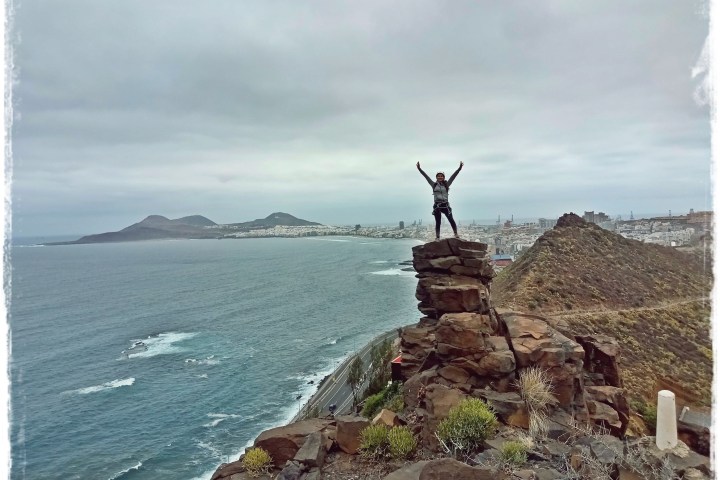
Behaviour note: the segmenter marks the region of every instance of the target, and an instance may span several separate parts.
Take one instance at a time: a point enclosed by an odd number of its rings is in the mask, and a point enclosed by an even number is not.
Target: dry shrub
[[[542,437],[546,435],[549,429],[548,416],[548,407],[556,402],[556,400],[552,393],[552,386],[551,381],[546,371],[538,367],[529,367],[520,372],[520,377],[517,383],[521,397],[525,403],[529,413],[530,420],[529,424],[530,434],[535,437]]]

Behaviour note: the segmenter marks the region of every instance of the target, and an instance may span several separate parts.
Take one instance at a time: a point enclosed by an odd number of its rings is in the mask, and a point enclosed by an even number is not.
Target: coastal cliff
[[[660,461],[676,475],[709,476],[709,459],[690,450],[659,452],[645,439],[629,434],[631,414],[618,362],[622,350],[618,342],[609,335],[560,333],[544,316],[494,307],[491,290],[494,273],[490,265],[485,244],[454,239],[446,239],[413,247],[413,265],[416,271],[418,308],[423,315],[416,324],[400,329],[400,361],[394,380],[401,381],[402,407],[393,412],[386,409],[369,419],[357,414],[306,419],[261,433],[252,446],[268,453],[273,469],[262,478],[309,480],[472,478],[602,478],[598,472],[608,472],[609,478],[652,471]],[[478,447],[459,457],[438,434],[442,424],[459,405],[470,399],[479,399],[490,408],[499,423]],[[369,425],[404,426],[418,442],[410,458],[368,457],[362,433]],[[219,467],[211,480],[243,480],[251,477],[243,458]],[[528,374],[539,374],[546,384],[548,395],[542,405],[534,404],[523,383]],[[501,461],[506,444],[525,440],[525,460],[509,466]]]

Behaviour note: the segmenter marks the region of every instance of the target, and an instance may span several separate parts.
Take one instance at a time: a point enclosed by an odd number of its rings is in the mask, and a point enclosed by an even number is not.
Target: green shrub
[[[383,391],[374,395],[369,396],[365,401],[362,411],[362,415],[368,418],[372,419],[381,409],[383,405],[385,400]]]
[[[527,448],[521,441],[508,441],[503,444],[500,452],[502,461],[505,463],[516,466],[524,464],[528,460]]]
[[[367,427],[360,432],[361,441],[360,448],[362,455],[373,458],[379,458],[385,455],[388,447],[388,428],[384,425],[378,424],[380,425],[371,425]]]
[[[392,411],[397,413],[401,412],[404,408],[404,403],[403,394],[399,392],[390,398],[385,402],[384,407],[385,408]]]
[[[455,407],[450,410],[448,417],[440,422],[436,434],[438,438],[442,443],[447,452],[455,454],[462,453],[469,454],[478,447],[492,434],[497,426],[497,420],[491,408],[481,400],[476,398],[469,398],[462,401]]]
[[[386,408],[395,412],[400,412],[404,407],[402,388],[402,382],[394,382],[389,385],[385,386],[381,391],[366,398],[362,412],[362,415],[368,418],[373,418],[382,408]]]
[[[417,443],[410,429],[406,426],[402,426],[398,427],[394,427],[389,431],[387,436],[388,440],[390,456],[397,459],[409,458],[417,447]]]
[[[247,451],[242,460],[242,465],[251,477],[256,477],[269,472],[272,465],[272,459],[267,451],[259,447],[254,447]]]

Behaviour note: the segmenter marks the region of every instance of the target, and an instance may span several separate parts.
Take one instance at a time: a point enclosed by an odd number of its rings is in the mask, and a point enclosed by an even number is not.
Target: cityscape
[[[691,211],[687,214],[673,215],[669,211],[667,216],[635,219],[631,212],[630,219],[611,218],[603,212],[585,211],[582,216],[585,221],[596,224],[602,228],[616,233],[626,238],[665,246],[681,248],[699,244],[711,231],[713,219],[713,211]],[[516,223],[512,218],[502,222],[498,220],[495,224],[458,223],[458,233],[461,238],[488,244],[493,261],[498,270],[508,265],[526,250],[530,248],[543,233],[555,226],[557,219],[538,218],[535,222]],[[420,220],[415,220],[408,224],[403,220],[392,226],[363,226],[358,224],[342,226],[319,225],[305,226],[280,226],[245,230],[227,234],[222,238],[297,237],[334,236],[358,236],[375,238],[413,239],[428,241],[434,239],[434,226],[433,222],[425,223]],[[454,235],[444,219],[441,229],[441,238],[449,237]],[[227,230],[234,227],[226,225]]]

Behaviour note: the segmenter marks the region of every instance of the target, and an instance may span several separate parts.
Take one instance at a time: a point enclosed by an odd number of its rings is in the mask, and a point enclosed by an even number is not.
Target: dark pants
[[[445,215],[451,226],[455,235],[457,235],[457,227],[452,215],[452,210],[449,205],[450,204],[444,203],[446,204],[435,204],[432,213],[435,219],[435,226],[436,238],[440,236],[441,214],[445,214]]]

